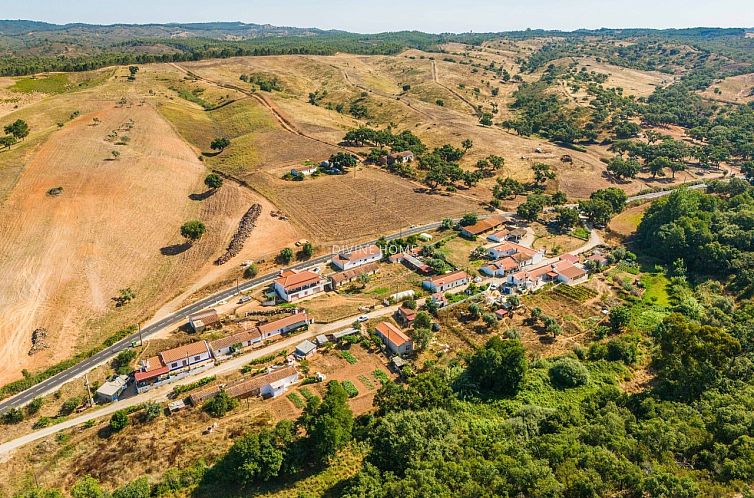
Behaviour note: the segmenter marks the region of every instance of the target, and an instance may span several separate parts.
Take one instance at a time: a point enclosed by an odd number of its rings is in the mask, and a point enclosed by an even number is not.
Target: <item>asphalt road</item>
[[[121,351],[129,348],[131,343],[140,339],[138,332],[121,340],[112,346],[99,352],[76,365],[53,376],[18,394],[0,402],[0,413],[12,407],[19,407],[28,403],[37,397],[42,396],[54,391],[64,384],[82,376],[91,369],[113,358]],[[279,272],[277,271],[247,281],[239,285],[238,291],[235,286],[202,299],[142,328],[140,338],[145,339],[168,326],[186,320],[188,316],[205,308],[213,306],[219,301],[226,300],[234,296],[240,291],[245,291],[272,282]],[[435,222],[425,225],[412,227],[386,237],[387,241],[439,228],[441,222]],[[332,256],[328,254],[299,263],[287,268],[294,269],[302,269],[319,264],[326,263]],[[640,200],[650,200],[670,194],[673,190],[669,190],[629,197],[628,202]],[[706,184],[699,184],[688,187],[693,189],[704,188]],[[510,217],[515,213],[501,213]]]
[[[34,398],[45,395],[56,390],[64,384],[82,376],[87,372],[113,358],[120,352],[129,348],[132,342],[139,341],[140,333],[136,332],[119,341],[110,347],[99,352],[76,365],[53,376],[18,394],[0,402],[0,413],[12,407],[19,407],[31,402]],[[189,315],[211,306],[220,301],[229,299],[237,294],[239,290],[244,291],[272,282],[278,275],[279,270],[247,281],[239,285],[238,289],[235,286],[202,299],[142,328],[140,338],[145,339],[168,326],[187,320]],[[412,227],[395,234],[386,237],[387,241],[439,228],[441,222],[435,222],[425,225]],[[291,269],[301,269],[328,262],[332,256],[328,254],[305,261],[289,267]]]

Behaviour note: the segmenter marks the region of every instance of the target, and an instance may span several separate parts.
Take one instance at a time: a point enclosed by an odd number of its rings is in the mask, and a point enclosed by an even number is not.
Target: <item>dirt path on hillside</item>
[[[363,160],[366,156],[362,152],[351,149],[338,144],[331,143],[304,133],[289,119],[282,113],[278,107],[264,96],[232,84],[214,80],[198,75],[175,63],[170,64],[188,75],[219,87],[231,89],[242,93],[254,99],[267,109],[285,131],[295,134],[310,140],[314,141],[352,153]]]
[[[447,86],[440,82],[436,65],[436,63],[433,59],[431,62],[432,66],[432,76],[435,83],[449,92],[468,105],[472,110],[475,115],[482,116],[479,110],[474,104],[461,94],[453,89]]]

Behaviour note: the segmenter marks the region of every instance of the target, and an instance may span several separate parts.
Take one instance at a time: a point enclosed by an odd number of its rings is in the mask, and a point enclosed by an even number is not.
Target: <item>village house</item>
[[[432,269],[429,265],[420,260],[416,257],[408,253],[404,253],[401,261],[405,266],[412,270],[422,274],[427,274],[431,273]]]
[[[245,330],[210,342],[210,348],[214,357],[217,358],[224,356],[230,355],[238,350],[243,349],[262,342],[261,334],[256,326],[252,326],[248,324],[244,323]]]
[[[586,280],[588,276],[586,271],[582,268],[568,261],[561,260],[553,265],[553,269],[557,274],[557,281],[570,285],[576,285]]]
[[[304,166],[292,168],[290,172],[291,176],[298,177],[302,177],[306,176],[311,175],[317,171],[319,167],[316,165],[306,165]]]
[[[485,264],[480,268],[480,272],[485,275],[492,277],[504,277],[513,272],[521,268],[521,263],[512,257],[508,256],[507,257]]]
[[[570,263],[575,264],[579,262],[579,257],[575,255],[569,254],[564,254],[559,257],[560,261],[566,261]]]
[[[414,156],[413,152],[409,151],[403,151],[401,152],[394,152],[380,158],[380,163],[383,165],[391,165],[396,163],[405,164],[412,162],[414,160]]]
[[[281,274],[274,282],[273,287],[278,296],[285,301],[292,302],[320,293],[324,291],[325,283],[319,274],[308,270],[301,271],[285,270]]]
[[[372,244],[361,247],[349,252],[341,252],[332,258],[332,263],[341,270],[349,270],[356,267],[379,261],[382,259],[382,252],[379,246]]]
[[[510,231],[506,229],[501,229],[490,234],[486,237],[488,241],[493,242],[499,243],[507,240]]]
[[[373,275],[379,271],[379,267],[378,263],[370,263],[351,269],[335,273],[330,276],[330,284],[332,289],[336,290],[343,285],[349,283],[356,281],[363,275]]]
[[[545,283],[553,281],[573,285],[580,283],[586,280],[588,274],[582,268],[566,260],[558,260],[557,262],[548,264],[535,268],[522,271],[509,275],[507,284],[521,291],[528,291],[536,289]]]
[[[464,237],[471,239],[475,239],[476,237],[496,228],[503,224],[505,222],[505,218],[501,216],[491,216],[491,217],[478,221],[472,225],[466,226],[462,228],[460,234]]]
[[[456,271],[449,273],[435,276],[423,282],[423,287],[434,293],[441,292],[445,292],[451,289],[462,286],[470,282],[470,276],[464,271]]]
[[[512,287],[521,292],[534,290],[550,280],[558,276],[553,270],[551,265],[547,264],[536,268],[519,271],[508,276],[507,284]]]
[[[268,373],[228,386],[226,390],[229,396],[236,398],[245,398],[255,396],[261,396],[265,398],[275,398],[285,393],[288,387],[298,382],[298,373],[294,366],[287,366],[285,367],[268,371]]]
[[[389,350],[396,355],[401,355],[413,351],[413,343],[411,339],[393,324],[389,322],[381,322],[375,327],[375,331]]]
[[[544,252],[535,250],[510,241],[506,241],[488,249],[487,256],[492,259],[499,260],[506,257],[510,257],[519,264],[520,267],[530,265],[534,265],[540,262],[544,259]]]
[[[433,294],[429,297],[429,301],[433,304],[439,307],[443,307],[447,305],[448,304],[448,300],[442,292],[438,292],[438,293]]]
[[[312,323],[306,312],[298,312],[287,317],[270,322],[257,325],[263,341],[299,328],[306,327]]]
[[[157,355],[142,361],[138,370],[134,374],[137,390],[140,393],[169,381],[178,379],[198,370],[202,370],[214,365],[214,360],[207,341],[199,341],[161,352]]]
[[[397,320],[404,325],[407,326],[411,325],[415,319],[417,315],[417,311],[413,309],[408,308],[401,306],[396,311],[395,315]]]
[[[208,309],[189,315],[188,321],[190,326],[194,332],[201,332],[210,326],[214,326],[221,322],[221,318],[216,309]]]
[[[298,373],[293,365],[281,368],[268,370],[267,373],[233,383],[227,386],[216,385],[194,393],[189,398],[192,405],[197,406],[207,400],[217,395],[223,388],[228,395],[233,398],[245,398],[258,396],[269,397],[276,397],[285,392],[289,386],[298,382]]]

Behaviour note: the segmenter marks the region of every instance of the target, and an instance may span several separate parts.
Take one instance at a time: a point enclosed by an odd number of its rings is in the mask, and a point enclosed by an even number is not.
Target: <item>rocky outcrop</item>
[[[48,348],[49,346],[46,341],[47,335],[47,330],[44,328],[36,328],[32,333],[32,339],[31,337],[32,346],[28,353],[30,356],[36,353]]]
[[[215,264],[220,265],[224,264],[239,253],[242,249],[246,240],[250,235],[254,228],[262,208],[260,204],[254,204],[243,216],[235,233],[225,253],[215,261]]]

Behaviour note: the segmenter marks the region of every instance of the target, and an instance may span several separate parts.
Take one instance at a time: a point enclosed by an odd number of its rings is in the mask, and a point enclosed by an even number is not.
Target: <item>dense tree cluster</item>
[[[712,194],[686,189],[679,190],[653,204],[647,211],[638,228],[637,239],[645,251],[668,263],[681,259],[688,269],[704,274],[716,274],[725,278],[730,277],[734,287],[742,292],[750,292],[754,285],[754,203],[754,189],[744,180],[733,180],[713,185],[711,189],[717,193]]]

